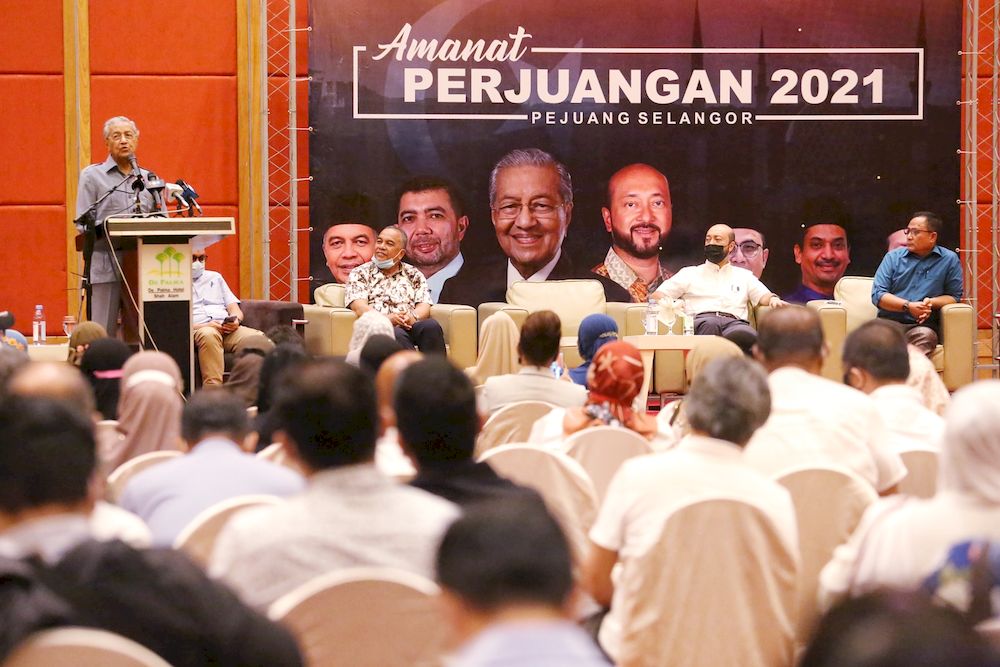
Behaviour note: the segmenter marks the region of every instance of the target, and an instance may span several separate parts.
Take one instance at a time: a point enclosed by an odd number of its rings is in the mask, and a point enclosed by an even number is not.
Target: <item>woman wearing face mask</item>
[[[735,343],[748,355],[756,339],[756,332],[748,322],[749,308],[759,305],[777,307],[787,305],[766,287],[750,270],[731,265],[729,258],[736,248],[734,231],[727,225],[717,224],[709,228],[705,238],[705,264],[683,268],[659,286],[650,296],[651,301],[665,297],[684,300],[688,308],[695,313],[694,332],[701,335],[719,335]]]

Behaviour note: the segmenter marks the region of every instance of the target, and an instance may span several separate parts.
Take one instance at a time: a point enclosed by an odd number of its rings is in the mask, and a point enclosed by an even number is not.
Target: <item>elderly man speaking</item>
[[[373,259],[351,271],[345,295],[345,302],[359,317],[366,312],[374,310],[386,316],[393,324],[396,340],[407,349],[417,348],[426,353],[445,353],[445,345],[443,331],[440,325],[430,317],[431,303],[425,277],[419,270],[402,262],[407,244],[406,234],[398,226],[389,226],[378,235]]]

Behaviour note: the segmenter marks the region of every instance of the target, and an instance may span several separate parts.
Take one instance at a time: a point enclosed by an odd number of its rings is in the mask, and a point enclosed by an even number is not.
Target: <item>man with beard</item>
[[[722,336],[737,344],[745,353],[749,354],[758,336],[748,320],[748,308],[759,304],[777,307],[787,305],[746,269],[733,266],[729,259],[736,245],[734,231],[726,225],[718,224],[709,228],[705,238],[705,250],[706,262],[700,265],[685,267],[660,285],[650,296],[655,300],[665,297],[685,300],[685,310],[695,314],[694,326],[695,334]]]
[[[464,260],[460,247],[469,223],[462,200],[454,186],[442,179],[431,177],[416,177],[404,183],[397,198],[397,226],[408,235],[407,257],[426,279],[432,303],[437,303],[446,281],[455,276],[463,266]]]
[[[841,224],[821,222],[806,225],[803,229],[802,241],[793,247],[795,262],[800,265],[802,281],[798,287],[783,297],[788,302],[804,304],[813,299],[832,299],[835,285],[845,273],[850,261],[850,250],[846,230]]]
[[[669,233],[672,223],[671,201],[667,177],[649,165],[635,163],[621,169],[608,180],[607,205],[601,209],[606,229],[611,233],[612,244],[603,262],[592,269],[593,273],[613,280],[628,291],[634,302],[645,302],[649,294],[671,275],[659,258],[662,241]]]

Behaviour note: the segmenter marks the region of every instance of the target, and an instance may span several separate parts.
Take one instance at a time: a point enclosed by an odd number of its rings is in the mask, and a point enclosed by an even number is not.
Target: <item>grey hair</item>
[[[573,193],[571,176],[567,168],[546,151],[536,148],[526,148],[511,150],[499,160],[490,173],[489,182],[489,198],[491,207],[496,203],[496,180],[500,169],[529,166],[540,167],[550,167],[556,170],[559,177],[559,193],[564,203],[572,204],[573,200]]]
[[[401,239],[401,246],[405,249],[408,243],[408,235],[397,225],[391,225],[384,228],[383,231],[387,229],[391,229],[396,231],[400,235]]]
[[[696,377],[684,402],[684,408],[691,428],[712,437],[742,446],[746,444],[755,431],[768,419],[771,407],[771,397],[765,372],[758,364],[743,357],[715,359]]]
[[[112,125],[122,123],[131,125],[137,139],[139,135],[139,131],[134,121],[124,116],[116,116],[109,119],[104,123],[103,130],[103,134],[105,141],[109,138]]]

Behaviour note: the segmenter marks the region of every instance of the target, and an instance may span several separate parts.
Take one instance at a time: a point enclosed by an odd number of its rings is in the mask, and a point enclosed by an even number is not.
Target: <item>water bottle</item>
[[[40,304],[35,306],[32,328],[32,341],[34,345],[42,345],[46,343],[46,325],[43,305]]]
[[[658,335],[658,305],[656,301],[651,298],[648,302],[644,320],[645,335]]]

